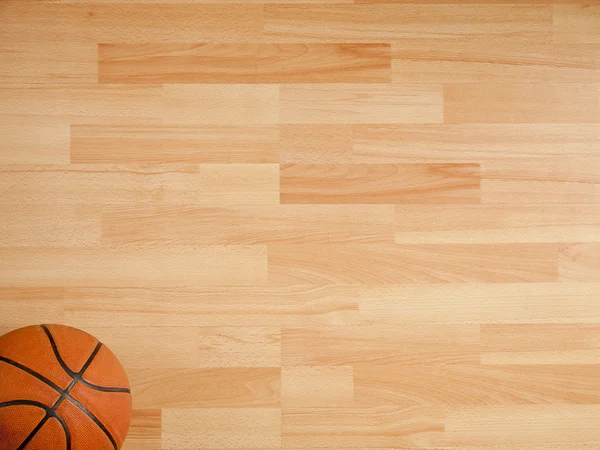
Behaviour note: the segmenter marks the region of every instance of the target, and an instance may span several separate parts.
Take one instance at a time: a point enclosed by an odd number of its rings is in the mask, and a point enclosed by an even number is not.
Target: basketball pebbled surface
[[[123,444],[130,424],[132,403],[128,379],[116,356],[104,345],[92,336],[78,329],[61,325],[40,325],[17,329],[0,337],[0,450],[119,450]]]

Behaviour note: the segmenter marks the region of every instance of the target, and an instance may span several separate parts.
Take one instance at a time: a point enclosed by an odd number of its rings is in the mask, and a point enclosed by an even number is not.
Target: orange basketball
[[[116,356],[104,345],[92,336],[78,329],[60,325],[40,325],[18,329],[0,337],[0,450],[115,450],[121,448],[129,427],[132,406],[128,379]]]

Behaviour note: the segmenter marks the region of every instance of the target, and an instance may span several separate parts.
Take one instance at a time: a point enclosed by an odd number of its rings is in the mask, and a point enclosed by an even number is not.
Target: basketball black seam
[[[46,412],[46,416],[56,418],[65,433],[66,445],[66,450],[71,450],[71,436],[65,421],[56,411],[52,411],[48,406],[40,402],[29,400],[15,400],[11,401],[0,403],[0,408],[8,407],[13,406],[30,406],[37,407],[42,409]],[[30,441],[29,439],[27,443]]]
[[[45,324],[41,326],[49,340],[56,358],[63,369],[68,374],[76,381],[69,386],[71,389],[77,382],[81,380],[84,372],[89,367],[93,360],[97,355],[102,345],[99,341],[94,350],[80,371],[76,373],[69,368],[60,355],[55,341],[50,331]],[[110,432],[101,421],[82,404],[71,396],[66,390],[57,402],[58,403],[63,400],[63,396],[76,406],[94,422],[109,439],[115,450],[119,449],[118,448],[117,442]]]
[[[103,344],[99,342],[79,373],[75,372],[70,369],[61,357],[54,339],[50,331],[46,325],[41,325],[50,342],[54,354],[57,360],[65,372],[73,379],[67,389],[63,389],[52,381],[35,371],[26,366],[6,357],[0,356],[0,360],[17,368],[25,372],[41,381],[56,391],[61,395],[52,408],[38,402],[21,400],[2,403],[0,407],[10,406],[16,402],[21,405],[26,404],[32,406],[37,406],[42,408],[46,411],[46,415],[34,429],[17,450],[21,450],[29,443],[50,417],[56,417],[63,428],[67,441],[67,450],[70,450],[71,444],[71,435],[67,425],[63,418],[54,410],[66,399],[76,406],[94,422],[109,439],[115,450],[118,448],[116,441],[110,432],[98,418],[69,394],[72,388],[79,382],[88,387],[95,390],[105,392],[113,392],[130,393],[130,389],[124,388],[113,388],[98,386],[88,382],[82,378],[83,374],[91,364],[93,360],[97,355]]]

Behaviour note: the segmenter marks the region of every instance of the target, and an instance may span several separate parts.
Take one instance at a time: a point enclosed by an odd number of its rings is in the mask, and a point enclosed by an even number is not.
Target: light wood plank
[[[61,323],[64,319],[63,309],[64,291],[64,287],[48,287],[30,288],[4,287],[0,289],[0,335],[13,329],[30,325],[33,323]]]
[[[137,288],[105,288],[93,287],[67,288],[65,296],[66,305],[65,316],[69,323],[84,328],[97,326],[110,327],[125,327],[132,323],[142,326],[160,326],[185,327],[196,326],[251,327],[333,325],[343,325],[357,322],[358,302],[354,297],[352,289],[332,285],[320,287],[315,286],[249,287],[153,288],[141,286]]]
[[[578,43],[600,43],[600,5],[590,2],[575,2],[563,4],[563,2],[557,2],[553,7],[553,38],[555,42]]]
[[[424,245],[399,245],[393,246],[371,245],[280,245],[272,244],[268,250],[269,282],[275,284],[417,284],[474,282],[493,283],[556,281],[558,276],[558,247],[552,244]]]
[[[594,123],[600,121],[600,84],[567,84],[514,83],[510,84],[448,84],[444,86],[444,123],[568,123],[587,122]]]
[[[69,124],[60,117],[10,116],[0,114],[0,139],[2,143],[0,150],[0,164],[69,164]]]
[[[101,247],[0,247],[0,285],[31,287],[72,285],[77,286],[95,286],[104,284],[110,286],[133,286],[137,285],[152,286],[204,285],[257,285],[266,284],[267,278],[266,249],[262,246],[214,246],[208,247],[180,246],[148,248],[136,246],[103,246]]]
[[[404,408],[389,406],[376,408],[317,408],[287,409],[282,412],[283,448],[352,447],[388,447],[401,448],[410,447],[425,448],[434,446],[441,441],[444,434],[444,411],[440,408],[434,407]]]
[[[158,409],[133,409],[132,414],[131,425],[129,431],[123,450],[161,450],[161,411]]]
[[[476,41],[456,37],[447,39],[417,38],[396,40],[392,44],[392,78],[394,83],[508,83],[512,82],[567,83],[597,83],[600,76],[600,49],[597,45],[554,44],[534,42],[500,40]]]
[[[279,130],[277,126],[165,126],[75,125],[70,127],[70,163],[145,164],[184,163],[279,163],[279,149],[277,145],[279,138]]]
[[[27,85],[5,84],[0,87],[0,110],[2,114],[16,118],[23,116],[47,118],[60,118],[61,122],[67,124],[82,123],[86,124],[119,122],[125,124],[149,124],[160,123],[161,117],[161,88],[157,85],[126,85],[70,84],[33,84]]]
[[[163,86],[163,122],[170,125],[177,124],[191,124],[200,125],[205,124],[234,125],[274,124],[279,122],[279,87],[274,85],[198,85],[172,84]],[[197,105],[203,105],[200,109]]]
[[[426,4],[400,5],[289,5],[270,4],[265,6],[265,36],[274,41],[287,42],[379,42],[412,37],[446,39],[450,37],[465,38],[473,37],[477,38],[546,41],[551,40],[552,12],[550,5],[488,5],[484,4],[472,5],[434,5]]]
[[[34,43],[19,43],[18,38],[13,40],[0,41],[0,83],[15,83],[19,84],[36,83],[97,83],[97,47],[91,44],[69,43],[58,46],[43,41]]]
[[[435,205],[396,205],[396,227],[395,242],[401,244],[423,244],[428,243],[451,244],[484,243],[512,243],[516,242],[529,243],[589,241],[600,241],[600,206],[596,205],[574,204],[530,205],[520,204]]]
[[[567,245],[562,246],[559,252],[559,277],[561,281],[600,281],[600,243],[592,242],[594,243],[583,243]]]
[[[316,367],[310,366],[296,366],[294,367],[283,367],[281,373],[281,402],[283,408],[341,407],[353,406],[354,402],[353,366],[320,366]]]
[[[101,83],[329,83],[382,83],[391,81],[391,44],[200,44],[99,44],[98,76]]]
[[[280,171],[281,203],[320,204],[352,203],[356,204],[387,203],[473,203],[479,201],[479,164],[455,164],[439,165],[431,164],[409,165],[375,164],[336,165],[330,164],[283,164]]]
[[[482,364],[530,364],[559,364],[568,366],[567,370],[572,370],[573,366],[579,364],[600,364],[600,340],[598,336],[599,324],[557,324],[483,325],[481,330],[482,346]]]
[[[476,406],[545,404],[561,405],[566,404],[600,404],[600,397],[598,390],[600,383],[596,374],[600,366],[578,365],[535,365],[482,366],[475,364],[453,364],[449,365],[431,364],[392,364],[381,366],[373,366],[362,363],[355,368],[355,400],[358,405],[371,407],[391,405],[414,406],[434,406],[445,405],[453,407]]]
[[[255,244],[278,243],[298,244],[307,243],[393,243],[393,205],[259,205],[226,208],[206,208],[191,206],[111,208],[104,213],[102,219],[102,242],[112,244],[125,244],[138,242],[176,244]]]
[[[179,327],[175,326],[165,327],[131,327],[127,329],[91,326],[86,328],[124,358],[124,367],[136,370],[147,368],[147,361],[154,360],[153,369],[180,369],[247,367],[275,367],[281,365],[280,336],[280,329],[273,327],[248,327],[242,328],[220,327]]]
[[[42,204],[65,205],[78,205],[84,202],[89,205],[118,205],[195,204],[199,205],[254,204],[276,204],[279,200],[279,166],[274,164],[256,165],[183,165],[172,164],[168,165],[18,165],[4,166],[0,178],[0,205]]]
[[[445,323],[449,324],[472,323],[525,324],[532,323],[547,324],[600,322],[600,304],[597,300],[598,283],[501,283],[493,285],[475,284],[465,284],[414,286],[366,286],[361,290],[352,286],[353,297],[360,303],[360,320],[374,324],[394,324]]]
[[[100,213],[94,208],[72,205],[35,205],[23,204],[21,205],[6,205],[2,207],[2,219],[0,223],[0,246],[90,246],[100,244],[101,238]]]
[[[78,43],[96,45],[102,42],[132,43],[217,42],[255,42],[261,39],[263,32],[263,13],[261,4],[248,5],[238,4],[157,4],[157,2],[140,8],[137,3],[101,2],[70,4],[59,2],[24,2],[20,0],[5,0],[2,6],[2,26],[0,30],[0,42],[37,44],[55,42],[61,45]]]
[[[297,125],[289,124],[281,126],[281,163],[339,164],[360,163],[469,163],[500,162],[509,160],[534,159],[540,161],[572,156],[594,156],[600,152],[600,135],[596,124],[573,124],[379,124]]]
[[[280,367],[258,367],[252,368],[160,369],[156,368],[135,369],[128,371],[132,388],[134,408],[224,408],[279,407],[280,399],[279,385],[280,381]]]
[[[346,366],[360,364],[375,366],[393,363],[410,365],[417,364],[450,364],[479,361],[479,326],[467,324],[459,325],[421,325],[398,327],[392,325],[384,326],[359,325],[342,327],[329,326],[325,327],[282,329],[282,365],[287,366]]]
[[[568,448],[567,445],[575,443],[598,443],[596,424],[600,418],[600,405],[520,405],[518,406],[470,407],[448,410],[446,414],[444,444],[458,446],[474,445],[479,446],[492,446],[499,445],[526,446],[533,441],[539,444],[545,443],[558,445],[558,448]]]
[[[280,93],[280,122],[286,124],[339,124],[364,123],[441,123],[443,119],[443,96],[442,87],[438,85],[401,85],[379,84],[349,84],[345,85],[325,84],[308,84],[306,85],[282,85]]]
[[[281,410],[272,408],[219,408],[197,409],[172,409],[168,408],[163,410],[162,419],[163,423],[162,446],[163,450],[186,450],[190,448],[279,448],[281,444]],[[203,423],[203,430],[198,432],[198,423]]]
[[[578,157],[571,156],[563,158],[559,157],[537,160],[526,159],[518,160],[498,160],[481,165],[481,199],[483,203],[530,204],[534,203],[551,204],[573,204],[596,203],[600,202],[600,159],[596,156],[586,156]]]

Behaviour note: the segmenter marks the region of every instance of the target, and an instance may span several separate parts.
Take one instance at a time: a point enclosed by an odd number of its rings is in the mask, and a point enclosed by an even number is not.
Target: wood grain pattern
[[[395,242],[401,244],[417,244],[434,243],[447,244],[533,242],[595,242],[600,240],[600,209],[597,205],[557,204],[549,205],[491,204],[457,205],[452,206],[446,205],[396,205],[396,227]]]
[[[387,41],[409,37],[430,37],[440,39],[451,37],[487,37],[491,39],[516,38],[520,40],[547,40],[550,36],[552,25],[552,11],[550,5],[489,5],[485,4],[471,5],[445,5],[420,3],[422,4],[374,5],[285,5],[271,4],[265,6],[265,35],[271,39],[287,42],[365,42]]]
[[[386,447],[398,448],[408,447],[427,448],[441,441],[444,431],[443,411],[440,407],[404,408],[393,406],[376,408],[329,408],[289,409],[284,411],[282,419],[283,444],[284,448],[314,448],[319,446],[349,448],[353,446],[370,447]]]
[[[0,0],[0,334],[34,323],[64,323],[92,333],[116,353],[132,381],[134,412],[124,450],[344,449],[455,450],[598,450],[600,443],[600,156],[600,9],[595,1],[563,0],[235,0]]]
[[[234,367],[230,368],[179,369],[170,368],[166,369],[134,369],[129,372],[135,408],[233,408],[266,407],[278,408],[280,404],[280,367],[241,368]]]
[[[597,366],[572,364],[568,366],[558,365],[517,365],[487,366],[460,364],[441,365],[437,364],[412,364],[392,364],[379,367],[375,366],[360,365],[355,368],[355,400],[357,404],[374,407],[392,404],[407,406],[432,406],[447,405],[448,409],[475,406],[550,404],[558,405],[569,404],[600,404],[598,392]]]
[[[85,205],[194,204],[212,205],[233,204],[260,204],[277,203],[279,196],[279,165],[191,165],[187,164],[150,165],[5,165],[0,181],[0,205],[42,204],[61,205],[82,205],[81,199],[85,197]]]
[[[180,85],[174,84],[163,86],[163,123],[171,125],[189,124],[200,125],[204,124],[237,125],[276,124],[279,120],[279,88],[274,85],[207,85],[196,84]]]
[[[395,83],[505,83],[526,81],[540,83],[594,83],[598,81],[600,66],[598,46],[586,44],[557,44],[503,40],[495,39],[487,42],[470,40],[459,38],[448,39],[416,38],[397,39],[392,45],[392,78]]]
[[[282,368],[281,377],[281,398],[282,408],[335,407],[353,406],[354,400],[354,378],[352,366],[334,366],[330,367],[322,366],[296,366]]]
[[[221,163],[226,164],[241,163],[279,163],[279,129],[275,126],[163,126],[73,125],[70,130],[70,159],[72,163],[83,164],[126,164]]]
[[[101,83],[319,83],[378,83],[390,81],[391,67],[391,48],[388,44],[181,44],[99,44],[98,78]]]
[[[163,285],[203,285],[216,283],[222,285],[259,285],[267,283],[266,249],[262,247],[227,246],[195,247],[159,247],[151,249],[137,246],[77,247],[0,247],[0,285],[31,287],[72,285],[77,286],[96,285],[129,286],[138,284],[159,286]],[[33,272],[36,276],[30,277]]]
[[[160,409],[134,409],[132,415],[132,420],[126,443],[123,448],[125,450],[161,450],[161,431],[162,425]]]
[[[501,364],[508,365],[524,364],[535,365],[561,364],[567,366],[569,370],[576,364],[598,364],[600,360],[600,342],[597,337],[598,324],[524,324],[512,325],[490,324],[481,327],[482,347],[481,363],[497,365]]]
[[[433,85],[352,84],[339,85],[320,84],[322,85],[282,85],[280,91],[280,123],[291,124],[316,123],[341,123],[439,123],[443,121],[442,93],[441,86]]]
[[[446,123],[558,123],[596,122],[599,116],[600,88],[599,84],[542,84],[523,83],[519,84],[488,84],[484,86],[477,84],[447,84],[444,88],[444,119]]]
[[[556,281],[558,277],[557,257],[558,249],[556,245],[549,244],[455,245],[402,245],[392,246],[370,245],[284,245],[272,244],[268,249],[269,282],[275,284],[415,284],[478,282],[496,283]]]
[[[361,207],[342,205],[259,205],[224,208],[202,208],[193,206],[109,208],[102,216],[102,241],[107,243],[124,244],[138,242],[176,244],[251,244],[284,243],[291,244],[314,243],[393,243],[394,214],[392,205],[365,205]]]
[[[282,164],[280,172],[281,193],[280,198],[281,203],[322,204],[351,203],[355,204],[386,203],[471,203],[479,201],[479,166],[474,164],[442,164],[418,165],[367,164],[344,165]]]
[[[279,448],[281,444],[281,413],[279,409],[271,408],[219,408],[197,409],[169,409],[163,409],[163,423],[162,448],[166,450],[183,450],[192,447],[201,448]],[[197,433],[198,423],[202,423],[205,431]]]

